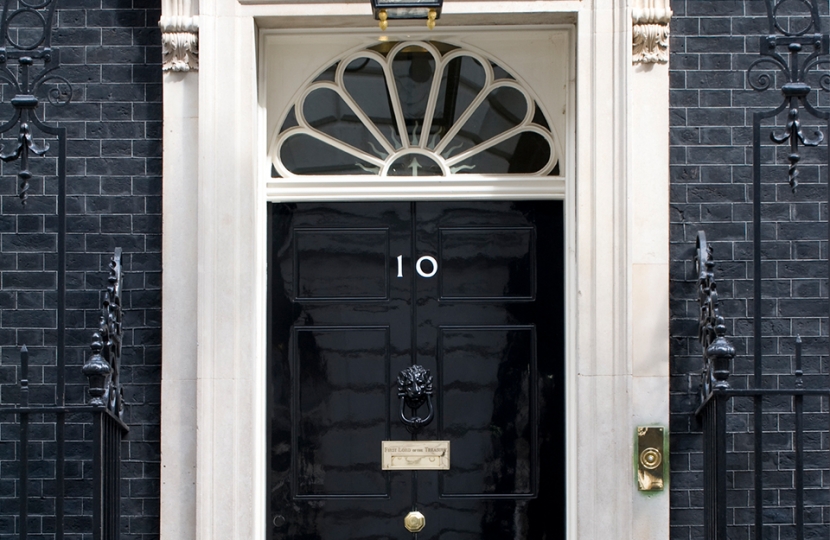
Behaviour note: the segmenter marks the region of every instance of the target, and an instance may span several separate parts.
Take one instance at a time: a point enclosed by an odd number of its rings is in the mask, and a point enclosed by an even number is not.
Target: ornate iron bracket
[[[400,400],[400,417],[410,433],[415,433],[430,423],[434,417],[434,410],[431,398],[433,390],[433,379],[430,371],[417,364],[401,371],[397,377],[398,393]],[[422,418],[416,415],[419,408],[426,403],[428,411],[426,416]],[[407,406],[414,416],[408,418],[405,411]]]
[[[725,389],[729,388],[728,378],[730,373],[730,365],[735,355],[735,349],[725,337],[726,328],[723,317],[719,314],[717,286],[715,281],[712,248],[707,242],[704,231],[699,231],[697,235],[696,247],[695,266],[698,273],[698,297],[700,310],[699,321],[699,341],[702,347],[704,360],[701,385],[701,400],[705,401],[714,389]]]
[[[121,282],[121,248],[116,248],[110,263],[110,272],[99,324],[99,330],[93,333],[92,354],[83,368],[83,372],[89,379],[90,404],[105,406],[116,416],[121,418],[123,412],[122,391],[119,378],[122,337]]]
[[[805,135],[800,118],[802,108],[816,118],[826,119],[827,114],[815,108],[808,100],[812,88],[807,82],[808,76],[821,64],[829,64],[830,36],[821,33],[821,23],[816,0],[800,0],[803,13],[798,17],[790,17],[779,16],[778,10],[788,0],[765,0],[769,25],[769,35],[760,38],[760,53],[762,57],[751,64],[747,71],[749,84],[756,91],[765,91],[773,85],[775,76],[762,72],[756,74],[755,70],[771,70],[782,78],[781,92],[784,100],[776,109],[760,113],[765,118],[774,117],[788,108],[786,125],[783,132],[770,132],[770,140],[776,144],[790,143],[788,158],[788,180],[794,192],[798,184],[798,164],[801,159],[799,144],[806,147],[816,147],[825,139],[822,131],[815,131],[812,136]],[[820,89],[830,92],[830,74],[822,73],[818,80]],[[792,28],[800,23],[801,28]],[[806,58],[800,58],[806,52]]]
[[[14,95],[10,101],[13,108],[12,116],[0,125],[0,135],[18,126],[19,134],[13,149],[4,151],[0,145],[0,160],[7,162],[21,160],[18,175],[20,182],[19,195],[24,205],[28,196],[29,182],[32,176],[29,166],[29,155],[43,156],[49,149],[49,145],[35,143],[32,133],[33,126],[46,134],[59,135],[59,130],[43,123],[36,115],[42,101],[37,97],[47,85],[51,87],[45,91],[45,99],[55,105],[65,105],[71,100],[72,90],[69,80],[53,72],[60,67],[60,53],[51,47],[51,33],[57,0],[30,3],[5,0],[0,25],[0,84],[6,84]],[[37,68],[36,63],[42,63],[42,67]],[[24,27],[17,26],[26,21]],[[25,26],[26,33],[21,31]]]

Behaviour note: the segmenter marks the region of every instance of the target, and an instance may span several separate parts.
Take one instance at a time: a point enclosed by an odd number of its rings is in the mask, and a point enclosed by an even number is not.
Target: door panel
[[[530,326],[499,326],[442,327],[439,340],[440,383],[438,387],[441,436],[452,441],[452,468],[442,475],[443,485],[439,492],[441,496],[528,496],[536,493],[534,472],[537,466],[538,451],[534,408],[536,389],[533,383],[536,366],[534,327]]]
[[[439,259],[442,271],[439,276],[440,299],[446,301],[481,300],[533,300],[536,279],[532,271],[535,267],[534,232],[532,228],[442,228],[440,236]]]
[[[389,432],[389,348],[387,327],[314,327],[295,327],[294,370],[297,387],[296,422],[293,440],[294,468],[297,485],[293,491],[297,497],[319,499],[334,496],[388,496],[385,474],[375,466],[376,440],[383,440]]]
[[[270,529],[272,538],[335,539],[381,538],[502,539],[561,538],[564,534],[564,387],[563,220],[561,202],[457,202],[271,204],[269,212],[269,359]],[[400,420],[396,375],[411,364],[424,365],[434,376],[435,421],[412,436]],[[449,471],[381,471],[381,440],[450,440],[451,462]],[[415,507],[426,516],[426,528],[415,535],[404,530],[403,517]]]
[[[372,299],[385,301],[388,297],[388,273],[389,231],[385,228],[361,229],[334,229],[328,228],[310,229],[294,229],[296,273],[295,295],[298,300],[349,300],[362,301]]]

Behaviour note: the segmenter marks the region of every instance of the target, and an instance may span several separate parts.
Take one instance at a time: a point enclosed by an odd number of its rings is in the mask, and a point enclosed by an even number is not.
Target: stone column
[[[196,540],[196,479],[197,344],[198,303],[197,298],[197,227],[199,78],[198,73],[198,0],[163,0],[159,25],[162,31],[163,65],[163,208],[162,252],[163,270],[162,300],[164,313],[162,324],[161,472],[161,538],[167,540]]]
[[[669,436],[669,193],[669,102],[668,49],[669,20],[672,14],[668,0],[634,0],[631,11],[632,37],[632,63],[630,69],[628,93],[627,153],[629,157],[629,200],[631,251],[630,300],[631,326],[632,422],[637,426],[663,425],[665,436]],[[663,491],[638,493],[635,486],[632,527],[633,538],[669,538],[669,491],[667,482]]]

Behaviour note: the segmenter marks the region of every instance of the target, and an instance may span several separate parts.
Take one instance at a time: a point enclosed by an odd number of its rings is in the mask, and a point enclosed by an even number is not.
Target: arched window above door
[[[386,42],[351,53],[324,70],[297,95],[284,114],[270,149],[273,176],[282,177],[345,175],[394,176],[511,175],[538,176],[559,176],[562,146],[539,104],[528,89],[505,69],[481,54],[441,42],[413,41],[409,42]]]

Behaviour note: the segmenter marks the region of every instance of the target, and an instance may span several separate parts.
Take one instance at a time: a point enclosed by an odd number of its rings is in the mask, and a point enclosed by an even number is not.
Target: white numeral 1
[[[398,270],[397,275],[398,279],[403,277],[402,270],[402,255],[398,255],[400,256],[397,256]]]

